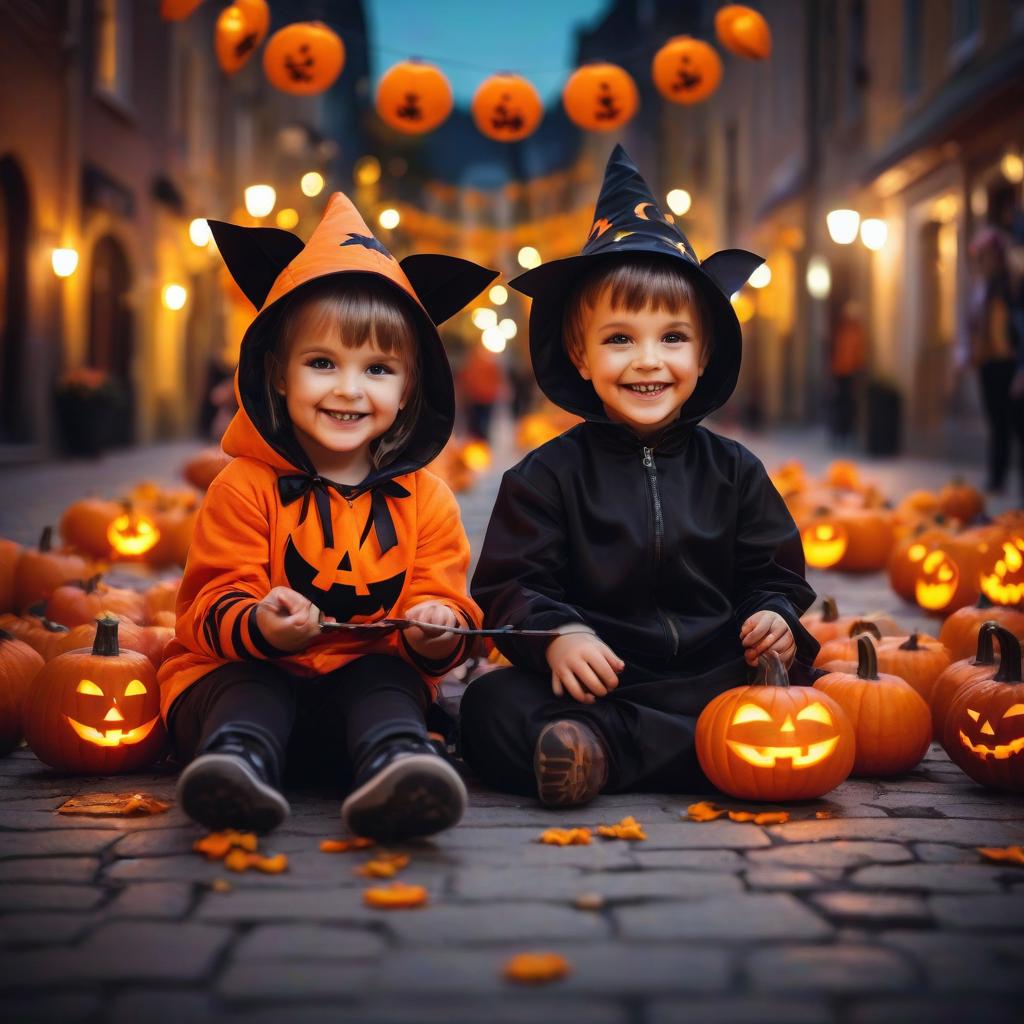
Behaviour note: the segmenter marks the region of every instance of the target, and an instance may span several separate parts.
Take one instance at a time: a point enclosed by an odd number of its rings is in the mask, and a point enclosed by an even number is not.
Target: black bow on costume
[[[304,523],[308,510],[311,493],[315,500],[325,547],[334,548],[334,538],[328,487],[332,487],[343,497],[349,501],[360,493],[358,487],[347,487],[317,475],[298,473],[279,476],[278,481],[279,493],[283,505],[288,505],[301,497],[303,501],[298,524]],[[397,544],[397,536],[387,500],[388,497],[399,499],[411,495],[408,490],[392,479],[370,486],[371,502],[370,513],[360,536],[360,548],[364,542],[372,525],[376,533],[381,553],[385,553]]]

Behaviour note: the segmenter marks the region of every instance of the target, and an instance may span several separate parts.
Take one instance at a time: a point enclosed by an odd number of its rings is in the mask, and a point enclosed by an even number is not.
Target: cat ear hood
[[[680,419],[693,424],[726,402],[735,387],[740,368],[742,335],[730,298],[764,259],[741,249],[725,249],[700,261],[682,230],[663,213],[644,179],[621,145],[617,145],[609,158],[590,233],[579,255],[543,264],[511,280],[510,285],[533,299],[530,321],[530,349],[534,371],[540,388],[555,404],[587,419],[607,420],[601,403],[590,382],[583,380],[569,358],[562,340],[562,325],[566,298],[587,272],[601,263],[627,259],[634,254],[659,256],[679,267],[703,297],[711,320],[712,356],[696,389],[684,408]]]
[[[497,272],[459,258],[438,254],[413,254],[399,262],[372,233],[346,194],[332,194],[322,219],[306,243],[286,230],[245,227],[209,220],[216,244],[234,280],[258,311],[243,339],[234,386],[240,409],[222,440],[225,452],[256,456],[282,470],[315,472],[289,426],[274,432],[265,399],[265,355],[276,343],[284,309],[308,285],[333,276],[342,284],[345,274],[372,275],[389,283],[417,325],[423,407],[410,439],[394,462],[367,478],[366,485],[417,469],[433,460],[449,439],[454,423],[455,404],[451,370],[437,327],[468,303],[498,276]]]

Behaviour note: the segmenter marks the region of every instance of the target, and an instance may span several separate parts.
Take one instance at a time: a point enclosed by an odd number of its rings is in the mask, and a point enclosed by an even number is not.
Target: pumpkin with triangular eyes
[[[51,659],[36,678],[24,706],[24,735],[30,747],[39,759],[58,769],[79,774],[110,775],[126,773],[152,764],[164,751],[166,736],[160,715],[160,701],[155,669],[149,659],[139,652],[118,649],[118,620],[109,615],[97,620],[96,636],[92,649],[77,649]]]
[[[853,729],[844,711],[834,699],[810,687],[791,686],[785,669],[774,651],[769,659],[761,658],[759,682],[727,690],[709,703],[698,718],[695,737],[698,760],[708,779],[720,790],[740,799],[779,801],[809,799],[823,795],[847,779],[853,766],[855,753]]]

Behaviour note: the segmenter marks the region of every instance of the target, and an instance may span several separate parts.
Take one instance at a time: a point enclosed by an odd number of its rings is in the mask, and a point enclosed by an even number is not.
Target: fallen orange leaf
[[[238,849],[249,852],[255,852],[258,847],[258,838],[254,833],[231,830],[227,830],[220,832],[213,832],[194,842],[193,849],[197,852],[204,853],[209,859],[223,859],[232,849]]]
[[[263,873],[274,874],[282,873],[288,869],[288,860],[286,854],[281,853],[268,857],[261,856],[257,854],[250,854],[249,866],[254,869]]]
[[[565,977],[572,971],[569,963],[560,954],[549,952],[528,952],[514,955],[506,963],[503,970],[505,979],[523,984],[545,984]]]
[[[211,890],[220,893],[227,893],[232,891],[232,885],[228,880],[221,878],[217,878],[212,881],[210,885]]]
[[[790,818],[789,812],[759,812],[737,811],[728,811],[728,817],[732,820],[738,822],[752,822],[758,825],[778,824],[788,822]]]
[[[984,859],[994,862],[1024,865],[1024,847],[1018,845],[1003,848],[985,847],[976,848]]]
[[[235,847],[230,850],[225,856],[223,862],[226,868],[234,872],[243,872],[247,870],[250,864],[250,854],[241,848]]]
[[[598,826],[598,832],[602,837],[627,840],[646,840],[647,838],[642,825],[632,816],[626,816],[618,824],[609,826],[603,825]]]
[[[418,907],[426,904],[428,900],[428,893],[424,887],[417,885],[410,885],[396,881],[387,886],[373,887],[364,891],[364,903],[369,906],[381,909],[397,909]]]
[[[382,878],[390,878],[395,876],[397,872],[407,866],[410,860],[409,855],[383,852],[355,869],[356,873],[365,877]]]
[[[73,797],[64,802],[56,811],[62,814],[101,817],[137,817],[154,815],[166,812],[171,805],[148,794],[93,793]]]
[[[321,852],[330,853],[342,853],[365,849],[375,845],[374,840],[363,837],[355,837],[351,839],[337,840],[327,839],[321,841],[320,846]]]
[[[588,845],[591,841],[591,830],[587,828],[551,828],[544,831],[540,837],[539,841],[546,844],[562,846],[573,845]]]
[[[687,812],[688,817],[692,820],[698,822],[704,822],[714,820],[724,815],[726,811],[707,801],[703,801],[689,805]]]

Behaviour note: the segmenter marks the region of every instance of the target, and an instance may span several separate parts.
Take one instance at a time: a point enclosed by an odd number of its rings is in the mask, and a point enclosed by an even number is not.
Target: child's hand
[[[430,660],[443,660],[452,653],[459,640],[459,635],[449,634],[445,627],[460,626],[458,618],[451,608],[439,602],[427,601],[404,610],[403,617],[436,627],[428,630],[419,626],[408,627],[403,632],[406,642],[421,656]]]
[[[752,614],[742,625],[740,635],[746,662],[753,667],[757,665],[759,656],[764,655],[773,650],[778,654],[784,665],[789,666],[795,657],[796,645],[792,632],[783,617],[774,611],[764,610]]]
[[[594,634],[587,632],[570,632],[555,638],[547,647],[546,657],[552,672],[552,689],[554,694],[560,697],[567,694],[580,703],[594,703],[597,697],[603,697],[618,685],[618,675],[626,664],[604,643]]]
[[[259,628],[269,643],[287,652],[296,652],[306,647],[311,640],[320,635],[320,611],[308,598],[287,587],[274,587],[258,605],[256,615]]]

